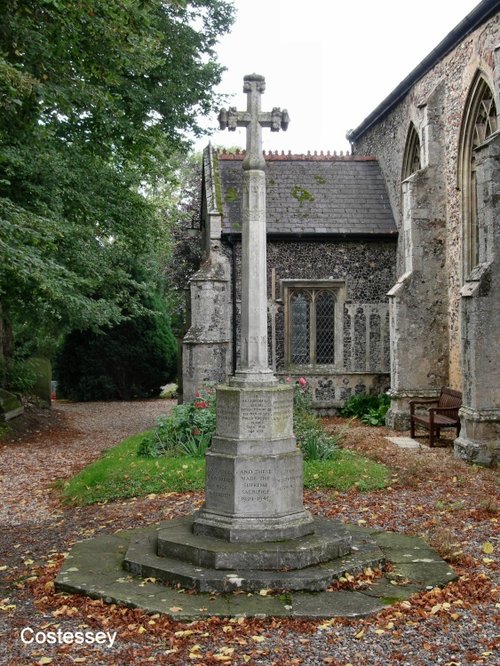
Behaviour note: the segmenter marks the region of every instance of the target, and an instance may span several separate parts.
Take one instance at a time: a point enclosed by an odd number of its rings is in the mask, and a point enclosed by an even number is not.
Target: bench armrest
[[[455,408],[451,407],[452,408],[433,408],[428,411],[434,414],[440,414],[448,416],[451,418],[454,418],[458,420],[458,413],[459,407]]]
[[[435,399],[431,399],[411,400],[409,402],[410,410],[410,414],[414,414],[415,412],[415,406],[418,405],[423,405],[436,404],[440,403],[438,398]]]

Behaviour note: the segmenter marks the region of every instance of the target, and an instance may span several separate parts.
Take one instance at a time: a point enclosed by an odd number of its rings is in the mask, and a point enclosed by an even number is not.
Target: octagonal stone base
[[[192,533],[192,521],[188,519],[171,520],[171,525],[158,531],[157,554],[163,557],[175,558],[201,566],[216,569],[236,569],[281,570],[300,569],[350,554],[352,537],[338,521],[317,519],[313,522],[314,534],[302,537],[277,542],[255,543],[228,543],[212,537],[199,536]]]
[[[256,591],[261,589],[318,591],[327,588],[334,577],[369,566],[375,566],[384,562],[384,554],[370,538],[356,539],[355,552],[351,548],[353,539],[349,531],[336,520],[317,518],[313,521],[314,535],[273,543],[228,543],[214,538],[197,536],[192,533],[192,518],[182,518],[171,521],[169,525],[155,533],[149,533],[131,541],[124,559],[124,568],[134,574],[195,589],[200,592]]]
[[[201,593],[180,595],[176,586],[167,586],[153,579],[158,563],[165,559],[158,556],[155,551],[158,531],[170,525],[167,521],[157,526],[136,530],[120,531],[113,535],[104,535],[75,543],[55,581],[56,591],[82,594],[111,603],[122,603],[129,607],[138,607],[148,612],[165,614],[176,620],[186,621],[214,617],[289,617],[302,618],[361,617],[380,610],[389,604],[407,599],[419,591],[445,585],[457,577],[454,571],[420,538],[345,525],[352,537],[352,554],[319,565],[292,572],[255,572],[257,584],[259,574],[262,584],[258,589],[268,589],[273,578],[286,576],[298,586],[284,594],[263,596],[259,595],[225,594]],[[344,590],[332,591],[300,591],[298,583],[314,569],[319,590],[347,572],[355,574],[384,560],[391,565],[383,576],[361,591]],[[123,572],[124,554],[131,549],[134,542],[138,550],[142,547],[141,564],[131,573]],[[206,570],[196,565],[179,562],[178,584],[188,584],[194,574],[198,576]],[[214,570],[216,575],[232,589],[237,591],[242,571]],[[146,579],[138,577],[134,574],[144,575]]]

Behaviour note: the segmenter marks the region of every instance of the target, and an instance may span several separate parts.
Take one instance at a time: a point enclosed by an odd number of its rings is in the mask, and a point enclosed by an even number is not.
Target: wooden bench
[[[459,435],[461,426],[458,411],[462,404],[462,396],[461,392],[442,386],[439,398],[422,400],[412,400],[409,402],[410,408],[410,427],[411,437],[415,439],[415,425],[418,424],[429,430],[430,446],[434,447],[434,434],[439,440],[441,428],[456,428],[457,438]],[[427,413],[415,413],[416,406],[435,404],[436,407],[427,409]]]

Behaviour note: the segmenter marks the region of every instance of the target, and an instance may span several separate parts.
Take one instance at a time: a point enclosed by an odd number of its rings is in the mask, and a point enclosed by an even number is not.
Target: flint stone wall
[[[309,381],[317,408],[325,410],[341,405],[351,395],[367,392],[379,393],[389,388],[389,315],[387,294],[395,279],[396,240],[300,240],[280,240],[269,238],[267,248],[269,322],[268,329],[269,359],[271,363],[272,329],[271,323],[272,301],[271,275],[274,268],[276,275],[275,330],[276,374],[280,378],[305,376]],[[306,366],[292,368],[286,367],[284,309],[282,280],[329,280],[345,281],[346,299],[343,308],[343,356],[335,368],[325,366],[314,369]],[[236,354],[239,355],[239,309],[241,282],[241,245],[237,241],[234,246],[236,274]],[[225,251],[229,261],[232,250],[225,244]]]
[[[495,81],[493,52],[497,45],[500,28],[500,18],[498,14],[477,29],[419,80],[400,103],[359,138],[353,147],[355,155],[374,155],[378,160],[384,174],[396,224],[401,227],[402,214],[401,191],[401,175],[404,151],[410,122],[414,123],[422,142],[423,165],[427,166],[434,147],[433,143],[438,142],[442,149],[442,161],[436,165],[443,173],[446,198],[446,260],[443,266],[447,271],[435,276],[435,297],[440,298],[444,287],[448,293],[448,311],[442,322],[444,335],[449,337],[449,364],[448,383],[460,391],[462,387],[462,374],[460,354],[460,290],[462,282],[462,269],[461,248],[462,244],[461,193],[457,188],[457,169],[460,129],[468,92],[478,69],[482,71],[490,82]],[[438,86],[443,86],[441,135],[429,137],[428,130],[427,101]],[[404,263],[401,235],[398,255],[398,275],[402,275]]]

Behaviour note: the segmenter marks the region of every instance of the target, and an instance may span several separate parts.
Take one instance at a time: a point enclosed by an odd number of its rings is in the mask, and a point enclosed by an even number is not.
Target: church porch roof
[[[377,160],[372,157],[359,157],[346,154],[308,154],[296,155],[281,153],[264,153],[266,165],[266,190],[267,232],[271,235],[293,236],[362,235],[396,235],[397,231],[389,201],[385,182]],[[215,155],[214,163],[220,179],[220,192],[219,205],[222,215],[222,234],[240,233],[242,220],[241,201],[243,175],[242,162],[245,152],[227,153],[223,152]]]

